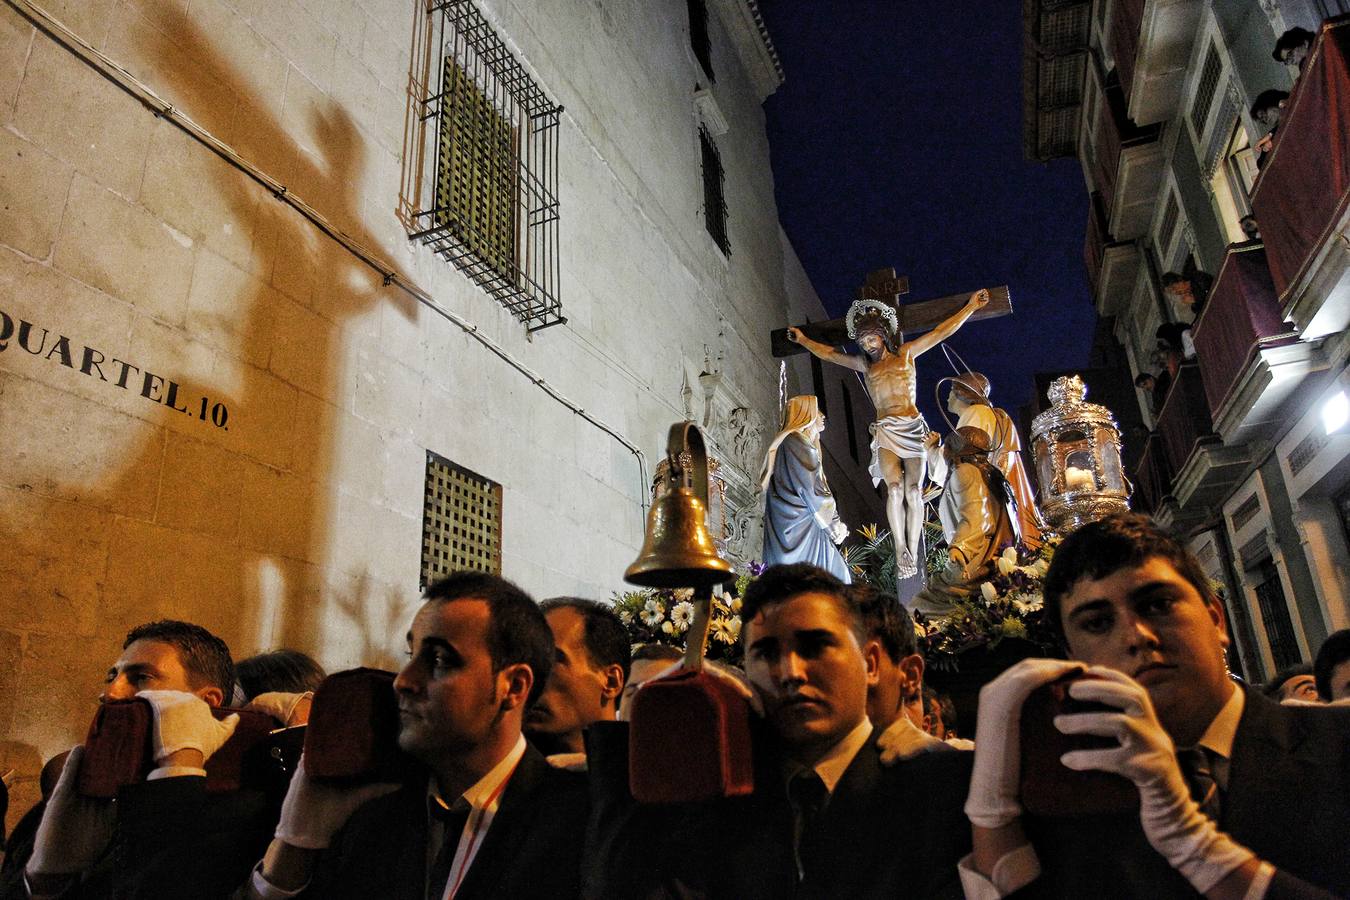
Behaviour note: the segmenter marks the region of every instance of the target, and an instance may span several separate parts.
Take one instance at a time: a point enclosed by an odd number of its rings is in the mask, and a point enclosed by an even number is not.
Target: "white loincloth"
[[[925,443],[928,433],[926,422],[920,413],[911,417],[889,416],[881,418],[870,425],[872,455],[869,470],[875,484],[881,483],[883,479],[879,461],[879,449],[885,448],[900,458],[925,458]]]

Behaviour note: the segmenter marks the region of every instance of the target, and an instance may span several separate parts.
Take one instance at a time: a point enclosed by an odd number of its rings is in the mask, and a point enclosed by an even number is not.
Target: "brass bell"
[[[670,430],[667,449],[671,476],[679,481],[654,501],[648,515],[643,546],[638,559],[625,570],[625,580],[644,587],[709,589],[736,579],[731,564],[719,556],[706,524],[708,497],[707,455],[703,439],[698,427],[688,422],[674,424]]]

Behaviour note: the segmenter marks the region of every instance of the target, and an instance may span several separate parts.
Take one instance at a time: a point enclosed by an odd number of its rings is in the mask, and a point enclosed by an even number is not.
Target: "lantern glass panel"
[[[1093,461],[1091,453],[1087,448],[1072,451],[1066,456],[1064,473],[1065,491],[1091,491],[1096,489]]]
[[[1123,492],[1125,488],[1124,477],[1119,450],[1114,441],[1109,440],[1102,440],[1099,444],[1101,459],[1101,474],[1105,490]]]

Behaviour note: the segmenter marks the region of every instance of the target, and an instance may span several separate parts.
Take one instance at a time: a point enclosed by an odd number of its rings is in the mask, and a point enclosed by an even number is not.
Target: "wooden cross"
[[[931,329],[961,308],[969,298],[969,292],[913,303],[900,304],[899,297],[909,291],[908,277],[897,276],[893,267],[869,272],[864,284],[857,291],[859,299],[872,299],[896,309],[900,329],[908,338]],[[807,337],[828,345],[839,347],[849,342],[845,317],[798,326]],[[1012,314],[1009,290],[1006,285],[989,288],[991,301],[971,317],[971,321]],[[771,331],[772,354],[777,359],[807,351],[803,347],[787,338],[787,328]]]

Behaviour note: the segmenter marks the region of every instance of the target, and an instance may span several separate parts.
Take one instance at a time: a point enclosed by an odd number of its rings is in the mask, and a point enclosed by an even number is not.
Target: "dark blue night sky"
[[[780,219],[819,295],[832,314],[841,316],[868,271],[890,265],[911,278],[909,300],[921,300],[1000,283],[1010,285],[1014,316],[969,325],[950,343],[971,366],[992,378],[995,403],[1013,412],[1032,397],[1034,372],[1085,366],[1095,319],[1082,258],[1087,202],[1081,170],[1073,158],[1044,165],[1022,158],[1021,3],[1007,0],[759,0],[786,74],[786,82],[765,103]],[[952,372],[938,349],[919,360],[919,400],[932,428],[944,430],[933,406],[933,383]]]

